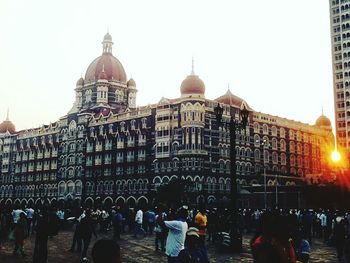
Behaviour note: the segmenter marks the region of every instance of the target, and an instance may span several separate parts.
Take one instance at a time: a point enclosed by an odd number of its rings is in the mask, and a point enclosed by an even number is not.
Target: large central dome
[[[125,71],[122,65],[118,59],[112,55],[112,46],[113,44],[111,35],[108,33],[104,36],[103,45],[103,54],[94,60],[89,66],[86,72],[85,77],[85,82],[93,81],[98,80],[99,76],[102,71],[107,75],[107,80],[115,80],[123,82],[126,82],[127,79]]]

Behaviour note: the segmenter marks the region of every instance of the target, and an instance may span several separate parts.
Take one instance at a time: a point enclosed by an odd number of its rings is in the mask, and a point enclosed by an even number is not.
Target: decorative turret
[[[184,80],[183,81],[180,88],[181,92],[181,96],[184,97],[192,95],[195,95],[204,96],[205,91],[205,87],[204,83],[194,72],[194,62],[192,57],[192,69],[191,74],[187,76],[188,77]]]
[[[110,35],[108,31],[107,33],[104,37],[104,39],[102,43],[103,45],[103,53],[108,53],[112,54],[112,48],[113,44],[111,35]]]
[[[11,134],[12,134],[16,133],[16,129],[14,124],[10,121],[9,116],[9,110],[7,110],[7,113],[5,121],[3,121],[0,125],[0,135],[1,133],[5,133],[7,132]]]
[[[332,130],[332,127],[330,119],[324,115],[323,110],[322,108],[322,114],[316,121],[315,126],[329,130]]]
[[[128,106],[131,108],[135,108],[136,106],[136,92],[137,94],[136,84],[133,78],[130,78],[128,82],[127,81],[128,93]]]

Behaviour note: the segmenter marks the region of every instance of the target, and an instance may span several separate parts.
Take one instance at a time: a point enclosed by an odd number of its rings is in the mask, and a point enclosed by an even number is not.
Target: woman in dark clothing
[[[44,208],[45,209],[41,213],[37,215],[37,219],[35,245],[33,259],[33,263],[47,263],[47,255],[48,251],[47,247],[49,232],[49,218],[47,210]]]
[[[81,257],[82,261],[87,261],[86,254],[87,256],[87,252],[91,239],[93,233],[96,239],[97,237],[96,232],[95,232],[93,220],[91,218],[91,211],[86,209],[85,216],[81,221],[80,224],[80,234],[82,238],[83,242],[83,249]]]

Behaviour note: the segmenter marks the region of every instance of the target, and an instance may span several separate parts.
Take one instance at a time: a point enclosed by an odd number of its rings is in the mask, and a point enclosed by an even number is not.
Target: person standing
[[[136,213],[135,218],[134,235],[135,239],[137,236],[137,234],[141,232],[144,236],[145,238],[146,234],[146,233],[142,226],[143,218],[143,212],[140,207]]]
[[[47,245],[49,233],[49,215],[47,209],[44,207],[40,214],[37,215],[36,234],[34,251],[33,258],[33,263],[47,263],[47,253],[48,255]]]
[[[14,229],[15,245],[13,253],[15,255],[19,254],[18,253],[18,251],[21,253],[22,257],[25,257],[24,250],[24,240],[26,236],[27,232],[27,227],[26,216],[24,212],[20,214],[20,217],[16,224]]]
[[[113,222],[113,238],[119,240],[120,240],[120,236],[123,222],[123,216],[121,212],[120,207],[117,207],[117,209],[113,217],[112,224]]]
[[[34,213],[34,209],[30,207],[29,207],[25,209],[25,212],[27,216],[27,229],[28,237],[32,232],[32,226]]]
[[[149,235],[151,236],[153,235],[153,231],[155,226],[156,215],[154,211],[151,209],[150,208],[147,212],[147,216],[148,228]]]
[[[57,213],[56,213],[59,220],[59,227],[61,230],[64,225],[65,215],[65,211],[64,213],[63,209],[58,209]]]
[[[81,219],[80,226],[81,238],[82,236],[83,242],[83,248],[81,256],[82,261],[85,262],[87,261],[87,252],[89,245],[91,241],[92,234],[94,234],[95,238],[97,238],[97,235],[94,228],[93,222],[91,218],[91,212],[88,208],[85,212],[85,217]]]
[[[161,210],[163,209],[159,209],[159,212],[155,219],[155,224],[154,231],[156,235],[155,242],[155,248],[157,252],[159,249],[159,241],[160,243],[162,252],[163,251],[165,251],[165,246],[166,230],[164,225],[162,225],[162,223],[166,218],[166,213]]]
[[[188,229],[188,225],[186,221],[187,215],[187,209],[183,208],[179,209],[175,220],[169,221],[165,221],[163,222],[164,226],[168,228],[169,230],[167,239],[166,244],[166,254],[168,259],[168,263],[176,263],[178,262],[178,258],[180,251],[184,249],[184,245],[186,236],[186,233]]]
[[[194,221],[196,226],[199,230],[198,232],[199,236],[199,238],[200,246],[205,247],[205,240],[207,224],[207,218],[205,208],[206,207],[202,206],[201,207],[199,211],[195,217]]]

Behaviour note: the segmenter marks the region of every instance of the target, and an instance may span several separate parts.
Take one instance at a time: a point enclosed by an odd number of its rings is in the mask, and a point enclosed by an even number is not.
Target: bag
[[[8,237],[8,238],[10,241],[14,241],[15,239],[15,230],[13,229],[9,232]]]

